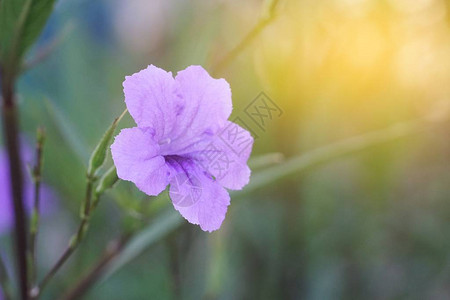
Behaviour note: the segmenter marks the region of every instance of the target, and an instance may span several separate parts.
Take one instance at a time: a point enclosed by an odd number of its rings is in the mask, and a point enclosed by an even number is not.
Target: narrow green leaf
[[[33,44],[41,32],[52,11],[55,0],[0,0],[0,61],[4,69],[8,69],[7,72],[17,73],[22,58],[31,45]]]

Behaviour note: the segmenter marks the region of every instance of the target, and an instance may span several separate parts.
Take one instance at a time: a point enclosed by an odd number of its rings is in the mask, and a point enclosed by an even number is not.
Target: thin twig
[[[71,257],[72,253],[76,250],[80,243],[83,239],[88,227],[91,210],[89,209],[91,206],[91,201],[94,178],[88,176],[87,179],[86,193],[84,202],[83,207],[82,218],[76,232],[72,237],[67,247],[63,253],[41,282],[31,290],[31,295],[34,300],[40,295],[42,291],[48,283],[56,274],[66,261]]]
[[[142,224],[129,228],[117,238],[110,242],[103,255],[90,271],[77,282],[68,292],[64,293],[60,299],[65,300],[79,299],[93,286],[102,278],[105,272],[109,268],[111,263],[119,256],[128,244],[131,239],[138,232],[142,229]]]
[[[104,253],[98,262],[88,271],[86,275],[79,280],[72,288],[61,297],[62,300],[71,300],[80,299],[98,280],[102,275],[106,268],[112,260],[118,256],[129,240],[131,236],[130,234],[127,234],[109,243]]]
[[[268,25],[274,20],[276,16],[275,11],[278,4],[280,0],[272,0],[269,5],[269,6],[265,15],[263,15],[253,29],[243,38],[239,44],[229,52],[215,65],[211,69],[212,74],[217,74],[224,70],[240,53],[252,43],[254,39],[260,35],[260,34],[265,28]]]
[[[45,140],[45,132],[43,128],[38,128],[37,132],[36,153],[36,164],[33,169],[32,175],[34,183],[34,200],[32,216],[30,227],[30,245],[29,249],[30,253],[29,257],[31,261],[30,264],[30,268],[31,284],[35,283],[37,271],[36,254],[36,241],[38,233],[39,228],[40,208],[40,192],[42,171],[43,153],[43,148]]]

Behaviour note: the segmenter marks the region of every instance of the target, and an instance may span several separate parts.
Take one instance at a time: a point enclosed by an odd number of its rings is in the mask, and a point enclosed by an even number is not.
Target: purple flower
[[[14,220],[14,217],[11,196],[9,166],[7,154],[5,150],[0,148],[0,235],[4,234],[12,228]],[[23,171],[24,183],[24,195],[25,207],[28,212],[32,210],[34,195],[34,186],[30,175],[26,168],[24,163]],[[40,190],[41,194],[41,198],[42,212],[45,214],[52,210],[56,202],[56,194],[47,186],[43,185]],[[33,155],[26,143],[22,143],[23,145],[22,157],[25,162],[31,162]]]
[[[170,184],[170,196],[175,209],[192,224],[199,224],[204,231],[217,230],[223,221],[230,201],[229,194],[225,188],[236,190],[240,189],[248,183],[251,171],[246,164],[253,144],[253,139],[249,132],[228,120],[232,110],[231,90],[225,79],[213,79],[201,66],[191,66],[179,72],[174,79],[171,73],[151,65],[146,69],[127,77],[123,83],[126,105],[138,127],[123,129],[116,138],[111,148],[113,158],[119,178],[133,182],[139,189],[149,195],[158,195]]]

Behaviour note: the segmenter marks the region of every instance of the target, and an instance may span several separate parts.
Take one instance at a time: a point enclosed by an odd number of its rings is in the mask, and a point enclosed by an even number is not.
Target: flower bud
[[[118,123],[125,114],[126,110],[125,110],[120,117],[116,118],[112,124],[105,133],[100,141],[94,150],[91,156],[89,161],[88,172],[88,177],[93,177],[98,169],[103,165],[106,159],[107,151],[110,145],[113,135]]]
[[[114,166],[113,166],[102,176],[97,186],[95,193],[98,195],[100,195],[108,189],[112,187],[119,179],[117,175],[116,167]]]

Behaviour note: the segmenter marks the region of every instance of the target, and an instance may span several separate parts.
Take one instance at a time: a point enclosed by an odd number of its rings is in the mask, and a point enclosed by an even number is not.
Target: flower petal
[[[201,229],[205,231],[213,231],[219,229],[225,217],[230,201],[230,197],[226,190],[210,176],[198,167],[191,159],[171,159],[168,163],[177,174],[172,179],[170,183],[170,197],[176,210],[180,212],[182,216],[191,223],[200,225]]]
[[[153,130],[135,127],[133,128],[123,129],[115,139],[114,143],[110,146],[114,163],[117,169],[117,173],[119,178],[133,182],[139,189],[149,195],[156,196],[165,189],[169,182],[169,170],[164,158],[159,155],[159,145],[154,139]]]
[[[176,124],[169,136],[172,140],[171,144],[161,147],[165,154],[177,154],[185,148],[197,143],[206,137],[211,137],[226,124],[227,120],[230,115],[232,110],[231,91],[228,83],[223,79],[214,79],[200,66],[191,66],[180,72],[179,71],[175,79],[178,85],[178,92],[184,101],[184,106],[177,117]]]
[[[251,171],[247,165],[247,161],[251,152],[254,140],[248,131],[236,124],[228,121],[225,126],[206,146],[202,146],[203,148],[197,149],[185,155],[194,159],[199,162],[208,173],[214,176],[218,183],[227,188],[235,190],[241,190],[249,181]]]
[[[177,85],[171,73],[151,65],[145,69],[126,78],[123,83],[126,105],[131,115],[139,127],[143,128],[150,127],[154,129],[156,134],[155,136],[156,142],[164,138],[168,133],[172,131],[177,116],[177,112],[181,111],[183,104],[183,100],[177,95],[176,86]]]

